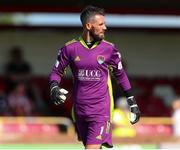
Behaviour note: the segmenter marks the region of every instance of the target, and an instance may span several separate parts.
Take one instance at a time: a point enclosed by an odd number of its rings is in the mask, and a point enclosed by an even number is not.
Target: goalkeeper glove
[[[58,83],[54,81],[50,84],[50,92],[51,98],[53,101],[55,105],[59,105],[64,103],[66,99],[66,94],[68,94],[68,91],[62,88],[59,88]]]
[[[127,98],[127,102],[130,107],[130,114],[129,118],[130,116],[129,120],[130,118],[130,123],[133,124],[137,123],[139,121],[140,117],[140,111],[136,102],[134,96],[131,96]]]

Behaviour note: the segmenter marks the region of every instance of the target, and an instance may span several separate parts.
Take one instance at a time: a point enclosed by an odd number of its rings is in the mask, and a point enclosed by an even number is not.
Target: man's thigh
[[[100,145],[106,144],[110,146],[111,148],[112,144],[111,136],[112,134],[112,129],[111,125],[109,121],[104,121],[98,122],[94,121],[90,121],[88,124],[87,137],[86,143],[87,145],[96,144],[102,144]]]
[[[84,119],[77,119],[76,121],[76,125],[78,137],[78,140],[83,142],[84,146],[86,145],[87,137],[88,124],[87,123]]]
[[[89,145],[104,145],[108,147],[112,147],[112,126],[110,122],[108,121],[90,121],[86,118],[80,118],[76,120],[76,124],[77,128],[78,138],[80,138],[82,141],[84,145],[84,146]]]

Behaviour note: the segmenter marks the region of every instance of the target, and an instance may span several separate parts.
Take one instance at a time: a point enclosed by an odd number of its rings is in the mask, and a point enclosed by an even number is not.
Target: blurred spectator
[[[6,64],[5,67],[5,74],[7,79],[6,81],[8,93],[11,90],[16,83],[16,82],[23,81],[25,82],[29,80],[31,75],[31,68],[30,64],[26,61],[24,57],[22,48],[19,46],[15,46],[11,48],[10,53],[10,58]]]
[[[46,111],[46,106],[42,98],[41,91],[32,81],[32,68],[30,64],[25,60],[23,50],[20,46],[15,46],[11,48],[10,53],[10,58],[6,64],[5,67],[6,86],[6,93],[14,96],[14,93],[18,92],[13,89],[21,90],[25,90],[26,88],[26,95],[24,95],[29,97],[34,104],[37,111],[35,111],[40,113],[38,114],[43,114],[43,111]],[[23,87],[19,85],[19,81],[20,82],[24,84]],[[28,114],[27,110],[23,113],[25,114]],[[22,102],[26,105],[28,105],[27,102]],[[16,101],[22,101],[20,100],[13,100]],[[16,97],[13,97],[13,99],[16,99]],[[26,108],[24,109],[29,109],[30,108]],[[27,98],[28,97],[24,98],[27,99]]]
[[[0,84],[0,115],[5,115],[6,111],[7,113],[7,107],[8,109],[7,104],[6,97],[4,92],[4,88],[2,84]]]
[[[175,136],[180,137],[180,98],[179,98],[175,100],[174,100],[172,104],[173,110],[173,116],[172,114],[173,124],[174,134]]]
[[[9,111],[10,115],[17,116],[26,116],[33,115],[33,104],[31,100],[28,96],[26,92],[26,85],[22,82],[18,83],[17,83],[15,87],[9,94],[7,97],[8,107],[9,105]]]
[[[114,137],[134,137],[136,134],[135,128],[130,124],[129,118],[128,114],[129,116],[129,108],[128,106],[126,97],[121,97],[116,100],[116,107],[114,111],[113,120],[113,132],[112,132]]]

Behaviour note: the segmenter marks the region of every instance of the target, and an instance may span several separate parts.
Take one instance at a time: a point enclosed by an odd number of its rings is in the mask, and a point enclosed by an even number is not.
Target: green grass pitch
[[[82,145],[80,144],[0,144],[0,150],[82,150],[84,149]],[[150,149],[157,150],[157,146],[155,145],[115,145],[114,148],[114,150],[134,150],[136,149],[141,150]],[[104,148],[102,149],[106,149],[108,148]]]

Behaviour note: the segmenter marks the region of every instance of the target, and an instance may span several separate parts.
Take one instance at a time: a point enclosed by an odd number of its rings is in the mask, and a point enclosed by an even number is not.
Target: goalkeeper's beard
[[[93,41],[100,41],[104,39],[105,37],[104,33],[102,36],[95,34],[91,29],[89,32],[90,36],[95,40]]]

